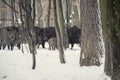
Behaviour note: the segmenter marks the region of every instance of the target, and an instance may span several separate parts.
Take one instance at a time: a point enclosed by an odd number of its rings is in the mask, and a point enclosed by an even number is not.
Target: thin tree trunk
[[[65,28],[64,18],[63,13],[62,4],[62,0],[57,0],[56,3],[57,1],[56,5],[57,3],[57,7],[58,11],[57,9],[58,18],[58,22],[60,29],[62,41],[64,48],[66,49],[68,45],[67,32],[67,28]],[[66,45],[66,43],[67,43],[67,44]]]
[[[1,10],[1,19],[4,19],[2,20],[1,21],[1,26],[4,27],[5,27],[5,22],[6,16],[5,18],[6,14],[5,16],[6,10],[4,10],[5,7],[6,9],[6,6],[4,2],[1,2],[1,5],[0,5],[2,9],[3,7],[3,10]]]
[[[23,26],[25,30],[25,36],[27,40],[30,52],[32,54],[33,62],[32,69],[35,69],[36,65],[36,56],[35,56],[37,52],[36,51],[36,42],[35,38],[36,40],[35,36],[36,38],[35,34],[34,30],[33,30],[35,22],[35,15],[36,17],[35,12],[35,0],[27,0],[25,1],[19,0],[20,4],[21,7],[22,5],[22,9],[23,9],[25,14],[24,19],[23,18],[22,21],[23,23],[23,20],[25,20],[25,22]],[[31,3],[33,3],[33,6],[31,6]],[[20,8],[20,13],[22,11]],[[32,11],[33,9],[33,13]],[[22,16],[20,17],[22,18]]]
[[[13,9],[12,8],[11,10],[12,14],[10,15],[13,17],[11,17],[13,21],[12,22],[12,26],[15,26],[14,19],[14,11],[12,10],[15,9],[14,4],[14,2],[16,1],[12,0],[11,0],[11,4]]]
[[[56,4],[56,0],[53,0],[54,14],[55,27],[57,38],[57,42],[59,53],[60,62],[63,63],[65,63],[65,59],[63,47],[61,36],[59,27],[58,22],[57,15]]]
[[[65,33],[65,35],[64,39],[65,37],[64,41],[65,45],[65,48],[69,48],[69,42],[68,38],[69,40],[68,36],[68,32],[67,34],[69,25],[69,21],[68,10],[69,12],[68,7],[68,0],[62,0],[62,5],[64,18],[65,24],[64,22],[65,28],[64,27],[65,31],[64,29]]]
[[[50,27],[50,16],[51,12],[50,14],[51,8],[51,0],[49,0],[48,12],[48,16],[47,23],[47,27]]]

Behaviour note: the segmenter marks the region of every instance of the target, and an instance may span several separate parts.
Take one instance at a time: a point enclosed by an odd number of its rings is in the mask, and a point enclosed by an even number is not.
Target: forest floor
[[[78,45],[75,45],[73,50],[67,49],[65,52],[65,56],[66,62],[65,64],[61,64],[59,60],[59,57],[58,50],[52,51],[48,50],[48,46],[46,43],[46,48],[44,49],[40,47],[41,48],[37,49],[36,60],[36,69],[34,70],[30,69],[32,68],[32,55],[28,52],[27,47],[26,49],[24,45],[24,53],[16,48],[12,51],[6,50],[8,49],[2,50],[0,50],[0,80],[110,80],[104,73],[104,58],[101,59],[101,66],[87,66],[80,67],[79,63],[80,53],[80,47],[79,49]]]

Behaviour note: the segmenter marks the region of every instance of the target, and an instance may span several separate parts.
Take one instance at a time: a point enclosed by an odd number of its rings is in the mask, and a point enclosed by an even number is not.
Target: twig
[[[17,11],[10,5],[4,0],[2,0],[5,4],[9,6],[12,10],[19,14],[19,12]]]

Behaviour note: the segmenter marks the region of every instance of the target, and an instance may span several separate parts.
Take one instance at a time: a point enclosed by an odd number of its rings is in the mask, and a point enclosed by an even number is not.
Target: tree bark
[[[38,23],[37,26],[43,27],[42,26],[42,24],[41,19],[43,11],[42,7],[41,0],[37,0],[37,17],[36,15]]]
[[[13,21],[12,22],[12,26],[15,26],[14,17],[14,11],[11,9],[12,14],[10,15],[13,17],[11,17]],[[14,2],[16,1],[12,0],[11,1],[11,5],[13,9],[15,9],[14,5],[15,3]]]
[[[69,16],[68,11],[69,11],[68,4],[68,0],[62,0],[62,5],[64,18],[65,23],[64,24],[65,28],[64,32],[65,30],[65,38],[64,36],[65,40],[64,38],[65,48],[69,48],[69,43],[68,32],[67,34],[68,30],[69,24],[69,20],[68,16],[69,18],[68,14]]]
[[[65,63],[65,57],[63,47],[62,40],[59,27],[58,22],[57,15],[56,4],[56,0],[53,0],[53,2],[54,14],[55,28],[56,33],[57,37],[57,42],[59,53],[60,62],[63,63]]]
[[[2,20],[1,21],[1,26],[4,27],[5,27],[6,22],[5,24],[6,14],[6,10],[4,10],[5,7],[6,9],[6,7],[5,3],[1,1],[0,5],[1,3],[0,7],[3,8],[3,10],[1,10],[1,19],[4,19]]]
[[[50,14],[51,8],[51,0],[49,0],[48,12],[47,24],[47,27],[50,27],[50,16],[51,12]]]
[[[24,28],[23,29],[25,32],[25,36],[27,40],[30,52],[32,54],[33,62],[32,69],[35,69],[36,65],[36,56],[35,56],[37,52],[36,51],[36,42],[35,38],[36,40],[35,36],[36,38],[35,34],[34,30],[33,30],[35,22],[35,15],[36,17],[35,12],[35,0],[30,0],[22,1],[24,0],[19,0],[21,10],[20,8],[20,13],[22,10],[21,9],[25,10],[24,11],[25,16],[23,18],[22,15],[24,13],[21,13],[21,18],[23,25]],[[31,3],[33,3],[33,6],[31,6]],[[33,13],[32,11],[33,9]],[[23,21],[24,19],[24,23]]]
[[[57,6],[57,10],[58,18],[58,22],[60,29],[61,36],[63,45],[65,49],[68,48],[68,41],[67,36],[68,38],[67,33],[67,28],[65,28],[65,23],[63,22],[65,22],[63,14],[62,1],[63,0],[57,0],[56,2]]]
[[[105,8],[106,11],[106,13],[101,14],[102,16],[102,22],[106,25],[103,25],[104,32],[102,33],[104,33],[105,49],[106,53],[105,58],[105,69],[104,69],[106,74],[112,78],[111,80],[119,80],[120,78],[120,48],[119,50],[120,46],[120,0],[108,0],[104,1],[101,1],[101,7],[101,11],[104,11]],[[105,7],[104,10],[102,6],[106,6]],[[105,20],[104,18],[105,16]]]
[[[98,25],[99,23],[98,18],[99,20],[97,11],[98,9],[98,5],[97,0],[80,0],[80,4],[81,16],[81,23],[82,27],[81,36],[81,51],[80,56],[81,54],[80,59],[80,65],[83,66],[83,65],[88,66],[95,65],[99,66],[100,65],[99,56],[100,55],[99,48],[99,44],[98,46],[99,40],[99,29]]]

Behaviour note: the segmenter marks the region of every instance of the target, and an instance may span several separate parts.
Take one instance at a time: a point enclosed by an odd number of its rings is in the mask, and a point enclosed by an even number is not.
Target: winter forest
[[[120,80],[120,0],[0,0],[0,80]]]

